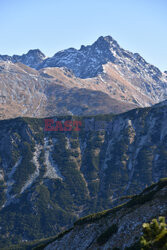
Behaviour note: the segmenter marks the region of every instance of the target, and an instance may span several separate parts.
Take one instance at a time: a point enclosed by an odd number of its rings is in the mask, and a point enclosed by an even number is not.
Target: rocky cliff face
[[[0,225],[1,239],[0,244],[14,243],[20,240],[31,240],[35,238],[40,238],[53,235],[71,225],[77,218],[88,214],[94,212],[110,208],[120,203],[120,197],[135,194],[140,192],[147,186],[157,181],[161,178],[167,176],[167,169],[166,165],[167,155],[167,121],[166,104],[150,108],[138,109],[119,115],[110,115],[91,117],[55,117],[55,119],[60,121],[71,120],[71,121],[80,120],[82,124],[87,123],[86,130],[83,128],[79,132],[71,131],[55,132],[43,131],[44,127],[44,119],[20,118],[8,120],[0,121],[0,135],[1,139],[0,152],[0,183],[1,187],[0,192]],[[94,124],[98,128],[100,122],[104,121],[108,124],[106,128],[100,131],[94,131]]]

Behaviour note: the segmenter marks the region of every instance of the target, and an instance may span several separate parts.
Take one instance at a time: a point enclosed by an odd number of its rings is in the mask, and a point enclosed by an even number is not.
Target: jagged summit
[[[44,68],[47,67],[67,67],[67,68],[72,70],[77,77],[84,78],[91,78],[97,76],[98,74],[103,72],[103,64],[105,64],[109,62],[111,62],[115,63],[116,61],[116,55],[121,55],[120,49],[121,51],[121,49],[117,42],[110,36],[101,36],[91,45],[86,46],[82,45],[80,49],[78,50],[74,48],[70,48],[56,53],[53,57],[45,59],[38,67],[38,69]]]
[[[29,50],[28,53],[21,55],[23,56],[13,55],[12,59],[14,59],[11,61],[16,62],[20,62],[30,67],[35,68],[40,64],[38,63],[40,63],[47,57],[38,49],[32,49],[34,50]]]
[[[91,45],[86,46],[82,45],[80,49],[71,48],[58,52],[52,57],[44,59],[37,67],[39,69],[49,67],[65,67],[73,71],[76,76],[82,78],[90,78],[95,77],[103,72],[103,65],[111,62],[115,64],[120,72],[129,76],[129,73],[134,73],[138,74],[138,78],[142,78],[143,76],[148,78],[153,77],[154,80],[158,80],[162,75],[161,71],[156,67],[148,63],[137,53],[133,53],[120,47],[116,40],[115,40],[110,36],[101,36]]]
[[[21,55],[23,56],[21,57],[26,56],[31,56],[41,58],[42,61],[45,57],[46,58],[45,54],[40,51],[42,50],[38,49],[33,49],[29,50],[26,54]]]
[[[102,45],[103,44],[111,44],[109,45],[114,44],[118,46],[119,46],[117,42],[116,43],[116,39],[115,41],[111,36],[101,36],[91,45],[86,45],[88,46],[82,45],[81,46],[81,47],[79,51],[85,50],[87,47],[98,46]]]
[[[30,67],[35,68],[47,57],[38,49],[33,49],[29,50],[26,54],[20,55],[15,55],[11,56],[5,55],[0,55],[0,60],[5,61],[10,61],[14,63],[20,62]]]
[[[115,39],[114,40],[112,36],[108,35],[109,36],[101,36],[94,42],[98,44],[99,43],[104,43],[115,44],[119,46],[116,40]]]
[[[41,51],[40,49],[33,49],[29,50],[27,54],[33,53],[37,53],[42,54],[45,58],[45,56]]]

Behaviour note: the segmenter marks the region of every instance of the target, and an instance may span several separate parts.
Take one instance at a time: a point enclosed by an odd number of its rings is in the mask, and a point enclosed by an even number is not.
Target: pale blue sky
[[[9,55],[26,53],[30,49],[38,48],[48,56],[51,56],[60,50],[72,47],[79,48],[82,44],[87,45],[93,43],[100,35],[111,35],[123,48],[131,51],[140,53],[147,61],[159,67],[162,71],[167,69],[167,0],[81,0],[17,0],[0,0],[0,54],[9,54]]]

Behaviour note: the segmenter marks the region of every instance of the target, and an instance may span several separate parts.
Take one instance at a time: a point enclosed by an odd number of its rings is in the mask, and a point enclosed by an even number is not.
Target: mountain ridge
[[[91,249],[107,249],[112,246],[113,248],[129,250],[132,249],[139,250],[141,249],[140,242],[140,238],[142,234],[142,224],[148,222],[152,219],[158,218],[160,216],[167,216],[166,202],[165,197],[167,193],[167,178],[163,178],[157,183],[153,184],[147,188],[140,194],[128,197],[128,201],[118,206],[111,209],[105,210],[95,214],[91,214],[76,221],[71,228],[55,236],[34,241],[27,243],[21,243],[18,245],[14,245],[9,248],[13,250],[17,249],[24,250],[38,250],[43,249],[47,250],[58,249],[75,249],[79,247],[80,250]],[[144,216],[141,218],[141,213]],[[165,239],[162,239],[162,244]]]
[[[167,176],[166,159],[167,161],[167,118],[166,105],[160,106],[156,106],[145,108],[138,108],[119,115],[105,115],[81,117],[74,116],[50,117],[63,122],[66,120],[71,121],[79,120],[83,125],[87,122],[103,121],[111,123],[109,129],[96,131],[81,129],[81,131],[51,132],[44,131],[44,119],[30,118],[20,118],[0,121],[0,135],[1,139],[0,152],[0,213],[1,235],[0,244],[12,244],[22,240],[30,241],[34,239],[52,236],[68,227],[78,218],[83,216],[119,205],[121,196],[137,194],[143,190],[146,186],[158,181],[159,179]]]
[[[57,238],[51,240],[51,242],[43,243],[43,249],[47,250],[54,249],[74,249],[78,245],[80,250],[89,249],[108,249],[108,247],[112,248],[125,249],[132,249],[141,250],[139,242],[142,234],[142,223],[147,222],[154,218],[158,218],[160,216],[167,216],[167,211],[166,206],[167,202],[165,199],[167,192],[167,178],[165,178],[147,188],[140,194],[130,198],[130,201],[112,209],[95,214],[90,215],[75,222],[74,227],[67,231],[57,236]],[[38,250],[38,246],[34,248]],[[143,216],[141,219],[141,214]],[[146,209],[149,208],[149,211]]]
[[[139,53],[133,53],[127,50],[122,49],[119,45],[118,42],[108,35],[109,36],[101,36],[91,45],[81,45],[80,49],[78,50],[74,48],[70,48],[59,51],[54,54],[53,57],[47,57],[38,49],[30,49],[26,54],[20,55],[15,55],[11,56],[5,55],[0,55],[0,60],[8,61],[6,60],[8,60],[15,63],[17,62],[21,62],[26,65],[37,69],[48,67],[65,67],[65,63],[64,65],[57,64],[53,65],[50,61],[54,58],[62,54],[63,53],[74,53],[88,51],[92,48],[97,49],[101,49],[96,53],[100,53],[100,51],[103,51],[104,53],[101,64],[106,64],[108,61],[113,62],[118,59],[114,56],[117,54],[119,56],[123,54],[127,57],[133,56],[139,61],[146,65],[147,64],[151,65],[152,69],[154,69],[160,75],[161,75],[161,71],[156,67],[146,62],[143,58]],[[39,63],[32,64],[25,61],[27,60],[24,60],[30,56],[37,57],[39,57]],[[89,76],[89,75],[84,78],[87,78],[97,76],[97,74],[102,72],[102,68],[101,67],[99,72],[97,69],[97,73],[93,74],[95,75]],[[110,48],[112,51],[111,55],[107,53]],[[83,79],[82,74],[78,75],[77,74],[75,75]],[[48,60],[49,64],[48,66],[47,62]],[[76,71],[73,68],[74,72]],[[104,55],[106,55],[106,59],[105,57]],[[69,68],[70,70],[70,67],[66,67]]]

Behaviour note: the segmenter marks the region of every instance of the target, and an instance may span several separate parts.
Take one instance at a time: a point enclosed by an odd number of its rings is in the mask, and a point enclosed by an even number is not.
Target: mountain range
[[[0,55],[0,115],[1,119],[12,118],[18,116],[43,117],[63,114],[80,115],[93,115],[103,113],[120,113],[138,107],[144,107],[152,105],[166,99],[167,95],[167,74],[162,72],[156,67],[148,63],[137,53],[130,52],[121,48],[115,40],[109,36],[104,37],[99,37],[97,41],[91,45],[87,46],[83,46],[78,50],[71,48],[58,52],[52,57],[48,58],[38,49],[29,51],[28,53],[21,56],[15,55],[14,56]]]
[[[163,185],[154,183],[167,176],[167,72],[162,72],[156,67],[148,63],[137,53],[133,53],[123,49],[111,36],[99,37],[93,45],[83,46],[78,50],[71,48],[58,52],[52,57],[48,58],[39,49],[31,50],[26,54],[19,56],[0,55],[0,210],[0,249],[12,249],[11,244],[18,244],[48,237],[54,237],[58,233],[72,227],[76,219],[75,227],[66,233],[61,234],[61,239],[50,245],[45,249],[71,249],[75,248],[88,249],[108,249],[110,244],[117,249],[133,246],[138,238],[137,231],[143,222],[159,215],[165,215],[166,195],[166,180]],[[117,225],[118,230],[115,235],[118,239],[125,238],[124,231],[129,235],[133,233],[124,244],[119,240],[115,241],[110,240],[102,246],[98,245],[100,235],[113,225]],[[45,129],[47,119],[58,124],[81,122],[80,130],[49,131]],[[115,217],[107,211],[108,217],[101,220],[101,213],[93,216],[100,219],[99,224],[91,224],[86,215],[119,206]],[[122,201],[129,201],[133,206],[126,205],[122,207]],[[70,246],[71,234],[73,238]]]

